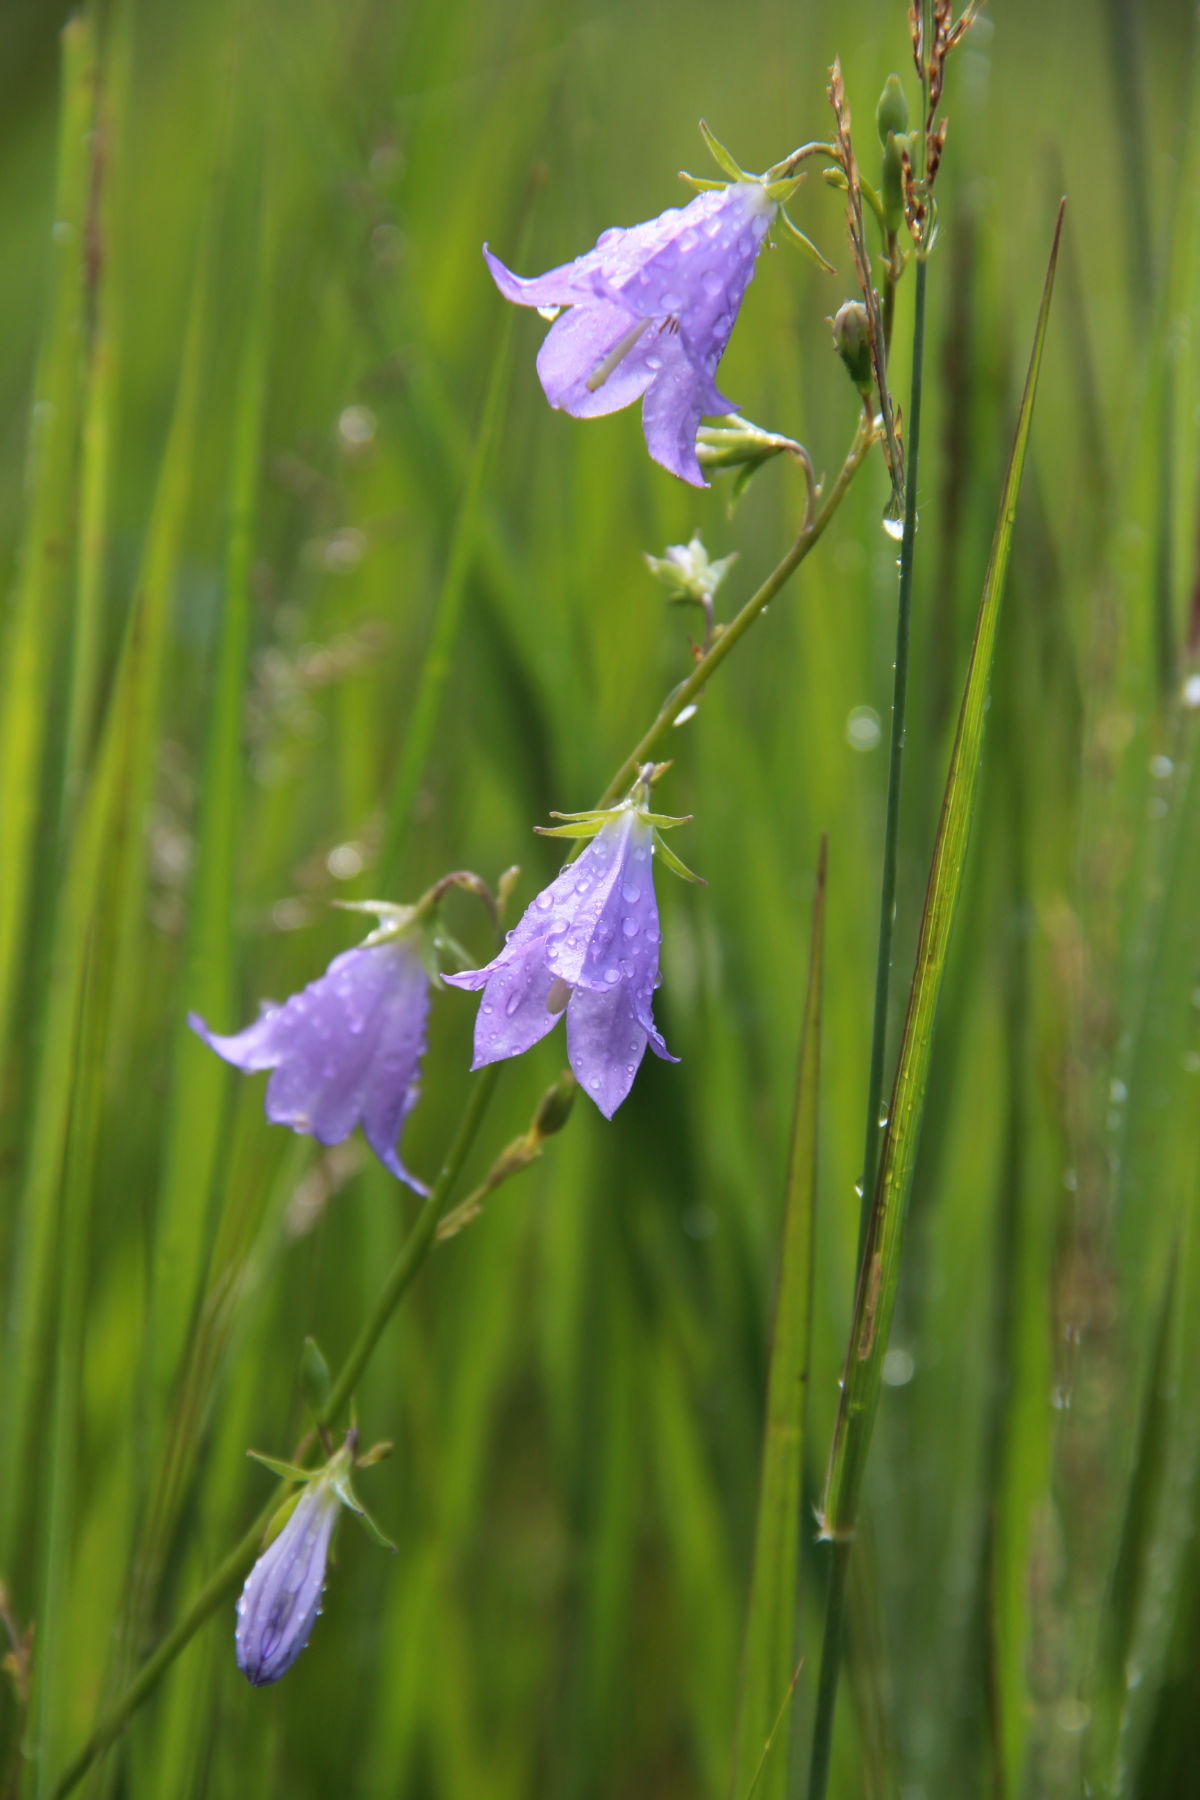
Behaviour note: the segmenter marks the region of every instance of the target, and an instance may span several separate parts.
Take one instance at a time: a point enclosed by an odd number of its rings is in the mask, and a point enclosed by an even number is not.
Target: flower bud
[[[859,393],[866,397],[872,393],[874,382],[870,343],[870,322],[865,304],[858,301],[846,301],[831,321],[834,345]]]
[[[341,1501],[329,1476],[323,1471],[302,1490],[286,1522],[257,1560],[245,1584],[237,1609],[236,1654],[238,1667],[254,1687],[277,1681],[293,1664],[305,1646],[320,1608],[329,1542]]]
[[[901,136],[908,130],[908,109],[903,89],[897,74],[889,75],[879,99],[876,110],[876,122],[881,144],[886,148],[890,134]]]
[[[547,1090],[538,1107],[533,1126],[533,1135],[540,1141],[560,1131],[567,1122],[578,1088],[576,1078],[568,1071],[564,1071],[557,1081]]]

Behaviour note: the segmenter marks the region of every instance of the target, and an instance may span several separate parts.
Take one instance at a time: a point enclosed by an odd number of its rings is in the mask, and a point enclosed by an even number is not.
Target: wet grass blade
[[[801,1531],[803,1454],[810,1353],[817,1160],[817,1132],[826,852],[822,839],[814,902],[809,973],[797,1071],[774,1326],[769,1370],[754,1559],[743,1641],[741,1687],[735,1739],[732,1791],[735,1800],[746,1800],[752,1788],[766,1800],[775,1800],[785,1792],[790,1724],[787,1701],[795,1682],[796,1600],[798,1552]]]
[[[90,162],[89,138],[95,73],[93,30],[86,18],[75,18],[62,31],[62,98],[51,283],[46,325],[36,368],[27,460],[27,500],[16,590],[0,668],[0,767],[4,772],[4,800],[0,815],[0,967],[0,1057],[7,1043],[9,1018],[20,984],[27,919],[36,881],[36,839],[60,638],[65,569],[69,563],[80,386],[79,374],[84,232]]]
[[[1017,502],[1047,325],[1062,215],[1061,207],[983,593],[934,851],[912,985],[856,1297],[842,1392],[833,1437],[823,1512],[824,1532],[837,1541],[852,1533],[880,1385],[882,1364],[896,1297],[902,1229],[914,1169],[938,1005],[963,874],[969,832],[979,786],[989,683]]]
[[[935,1024],[965,864],[968,838],[978,793],[991,672],[1014,522],[1047,326],[1063,213],[1060,206],[1031,355],[984,585],[932,861],[897,1069],[862,1253],[850,1333],[831,1446],[821,1518],[822,1536],[833,1543],[824,1645],[817,1700],[810,1800],[823,1796],[827,1783],[849,1557],[882,1378],[882,1367],[898,1290],[901,1244],[929,1078]]]

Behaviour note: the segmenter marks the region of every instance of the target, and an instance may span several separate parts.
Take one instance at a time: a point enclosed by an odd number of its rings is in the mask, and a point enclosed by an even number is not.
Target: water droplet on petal
[[[641,896],[641,889],[634,883],[626,883],[622,889],[622,897],[625,902],[630,905],[636,904]]]
[[[620,977],[620,973],[618,969],[614,967],[610,967],[604,971],[604,978],[605,982],[611,985],[619,981]]]
[[[631,939],[637,935],[640,928],[638,922],[631,917],[627,917],[623,922],[622,928],[623,934],[627,938]]]

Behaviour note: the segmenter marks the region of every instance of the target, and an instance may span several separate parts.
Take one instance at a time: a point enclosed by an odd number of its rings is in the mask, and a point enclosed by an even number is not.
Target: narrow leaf
[[[968,837],[979,788],[988,693],[1016,509],[1048,319],[1062,222],[1060,206],[1023,395],[981,602],[935,844],[896,1076],[859,1272],[853,1318],[830,1455],[823,1509],[823,1533],[836,1541],[852,1535],[880,1388],[883,1361],[896,1299],[903,1225],[911,1186],[930,1067],[937,1011],[965,864]]]
[[[810,963],[797,1069],[773,1338],[770,1362],[754,1559],[743,1640],[741,1689],[735,1739],[732,1791],[735,1800],[747,1800],[752,1791],[774,1800],[785,1792],[790,1724],[787,1703],[795,1683],[796,1593],[802,1498],[803,1449],[811,1337],[813,1259],[817,1166],[817,1129],[826,858],[826,843],[822,839],[814,900]]]

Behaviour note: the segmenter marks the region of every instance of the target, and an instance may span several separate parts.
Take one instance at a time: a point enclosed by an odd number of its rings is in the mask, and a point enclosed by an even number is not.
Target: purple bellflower
[[[238,1668],[255,1687],[276,1681],[292,1666],[307,1643],[321,1604],[329,1542],[342,1500],[327,1470],[305,1485],[287,1521],[254,1564],[238,1602],[235,1647]]]
[[[235,1646],[237,1665],[253,1686],[265,1686],[279,1679],[292,1666],[307,1643],[321,1604],[330,1539],[341,1507],[350,1509],[377,1543],[395,1552],[395,1545],[384,1536],[359,1501],[351,1483],[357,1435],[353,1428],[326,1465],[315,1473],[252,1451],[251,1455],[283,1478],[304,1483],[286,1519],[255,1562],[238,1601]],[[379,1460],[391,1447],[383,1443],[356,1461],[360,1468]]]
[[[743,175],[728,185],[707,188],[682,208],[670,208],[653,221],[605,231],[592,250],[535,278],[516,277],[484,245],[484,256],[497,287],[509,301],[536,308],[551,318],[566,307],[544,340],[536,363],[549,404],[581,418],[610,414],[641,397],[643,429],[649,454],[666,469],[695,486],[707,486],[694,449],[701,416],[732,413],[736,408],[715,386],[714,376],[779,201],[770,181]]]
[[[377,904],[364,909],[379,913],[380,927],[360,945],[335,957],[323,975],[281,1004],[264,1004],[257,1021],[232,1036],[215,1033],[194,1012],[187,1023],[220,1057],[245,1072],[272,1070],[263,1105],[267,1118],[329,1146],[345,1139],[360,1120],[368,1143],[387,1170],[421,1194],[428,1190],[403,1166],[396,1149],[398,1133],[417,1100],[419,1063],[425,1047],[429,976],[416,909]]]
[[[661,979],[658,968],[660,936],[651,860],[656,847],[669,867],[688,873],[657,836],[657,830],[681,822],[648,812],[644,803],[652,768],[646,764],[630,797],[613,809],[564,817],[574,821],[547,835],[590,836],[592,841],[531,904],[499,953],[486,967],[443,978],[452,986],[483,991],[474,1033],[474,1068],[525,1052],[547,1034],[565,1011],[569,1063],[583,1090],[609,1119],[627,1095],[648,1043],[663,1060],[674,1061],[652,1017],[652,996]]]

